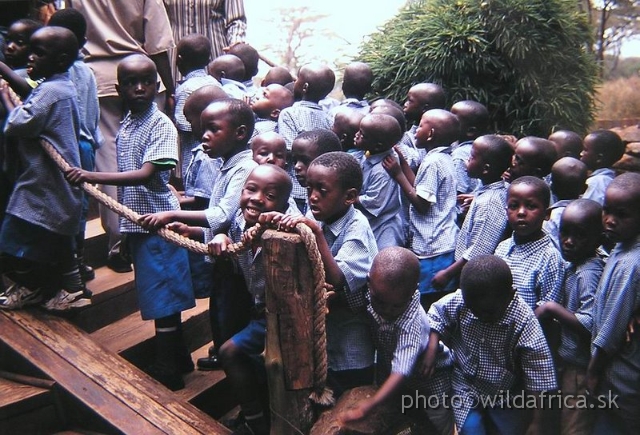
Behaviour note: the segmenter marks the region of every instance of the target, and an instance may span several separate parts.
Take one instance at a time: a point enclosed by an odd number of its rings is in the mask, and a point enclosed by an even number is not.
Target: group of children
[[[339,417],[344,424],[367,418],[377,407],[410,390],[439,399],[424,411],[437,433],[512,433],[562,431],[581,433],[629,433],[640,425],[640,343],[626,328],[640,310],[640,174],[617,175],[611,168],[625,150],[618,135],[600,129],[583,138],[570,131],[556,131],[548,139],[530,136],[516,140],[489,132],[489,112],[481,103],[464,99],[445,109],[446,91],[435,83],[419,83],[408,90],[405,106],[384,98],[368,103],[373,75],[368,65],[357,61],[345,69],[342,102],[326,98],[335,85],[335,72],[321,64],[303,65],[295,79],[275,67],[256,90],[247,82],[255,73],[256,51],[240,43],[236,58],[209,59],[209,40],[194,34],[180,40],[176,63],[185,80],[176,88],[176,112],[169,118],[153,103],[158,88],[156,64],[144,54],[131,55],[119,62],[117,90],[129,109],[117,136],[118,172],[93,172],[90,163],[81,164],[82,139],[94,148],[100,141],[91,110],[81,103],[75,84],[89,82],[68,77],[82,39],[63,27],[46,26],[29,34],[24,64],[0,65],[0,74],[22,100],[17,106],[6,85],[0,94],[8,113],[4,129],[3,184],[6,202],[0,233],[4,287],[0,308],[11,309],[38,304],[56,311],[88,305],[91,297],[84,288],[75,240],[81,229],[81,182],[119,186],[119,201],[143,216],[135,223],[120,219],[133,262],[141,316],[155,322],[156,359],[146,371],[173,391],[184,387],[183,374],[195,368],[182,337],[181,312],[194,306],[196,297],[209,297],[213,344],[208,357],[197,361],[200,370],[223,368],[241,403],[242,415],[236,423],[256,434],[268,433],[268,408],[260,391],[265,333],[265,274],[259,241],[245,232],[257,223],[290,232],[301,222],[308,226],[315,237],[331,290],[327,318],[328,383],[337,395],[354,386],[378,383],[378,393]],[[159,237],[154,230],[165,227],[208,244],[210,257],[191,254]],[[37,142],[48,140],[73,168],[62,174]],[[566,397],[558,424],[543,396],[558,393]],[[611,407],[566,406],[608,395],[616,397]],[[535,399],[530,409],[520,409],[504,392]],[[228,245],[241,240],[251,248],[233,257]],[[92,134],[82,137],[82,125]],[[482,398],[499,398],[488,405]],[[23,66],[30,81],[18,72]]]

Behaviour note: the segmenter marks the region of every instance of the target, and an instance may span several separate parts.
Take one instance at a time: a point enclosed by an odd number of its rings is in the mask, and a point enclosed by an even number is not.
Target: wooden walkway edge
[[[118,430],[125,434],[169,434],[173,435],[188,434],[230,434],[229,430],[206,414],[168,390],[122,358],[92,340],[89,335],[64,319],[35,309],[12,311],[0,311],[0,340],[37,367],[60,386]]]

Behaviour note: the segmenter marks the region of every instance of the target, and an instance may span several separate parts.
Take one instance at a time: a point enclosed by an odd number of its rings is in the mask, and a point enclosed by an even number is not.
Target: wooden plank
[[[133,433],[137,430],[141,434],[162,434],[160,430],[144,419],[132,409],[118,399],[103,393],[100,385],[76,368],[70,365],[62,358],[42,343],[17,323],[3,311],[0,315],[0,327],[4,333],[0,338],[21,355],[34,363],[50,376],[56,378],[62,387],[78,398],[82,403],[93,409],[115,427],[125,433]]]
[[[14,349],[18,348],[53,379],[90,407],[111,414],[112,399],[116,399],[137,416],[128,419],[143,421],[154,429],[148,433],[188,434],[192,433],[225,434],[230,432],[217,422],[189,404],[177,400],[175,395],[140,371],[95,342],[86,334],[64,320],[38,311],[3,312],[1,317],[18,325],[31,336],[32,345],[21,349],[20,339],[11,344]],[[42,361],[38,351],[33,351],[34,347],[45,348],[60,360],[57,366],[66,365],[65,370],[55,370],[49,367],[50,362]],[[125,426],[129,427],[130,422],[122,422],[122,417],[106,418],[114,426],[116,421]],[[78,389],[74,378],[79,376],[85,379],[85,387]],[[78,372],[70,378],[66,374],[70,365]],[[99,392],[98,397],[94,397],[85,389],[90,389]],[[109,406],[104,406],[102,402],[106,396],[109,400]],[[142,433],[137,430],[128,433]]]
[[[51,394],[49,389],[23,384],[0,378],[0,419],[4,419],[51,403]]]

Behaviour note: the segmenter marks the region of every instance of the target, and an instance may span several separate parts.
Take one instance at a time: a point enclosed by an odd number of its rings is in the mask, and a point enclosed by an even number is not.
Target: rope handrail
[[[313,301],[314,308],[313,321],[314,346],[313,350],[314,366],[314,390],[310,397],[313,402],[322,405],[327,406],[333,404],[333,394],[326,386],[327,366],[325,317],[326,313],[326,289],[324,268],[314,235],[307,225],[300,223],[296,226],[296,230],[304,244],[312,266],[312,271],[314,288]],[[86,182],[81,182],[80,186],[83,190],[114,212],[139,225],[140,215],[107,195],[94,186]],[[209,255],[207,244],[190,239],[165,227],[157,230],[158,235],[170,242],[198,254]],[[62,171],[66,173],[71,167],[51,144],[43,138],[40,142],[44,150]],[[230,253],[236,253],[249,248],[241,242],[232,244],[228,248]],[[258,224],[246,231],[252,232],[252,238],[258,238],[266,229]]]

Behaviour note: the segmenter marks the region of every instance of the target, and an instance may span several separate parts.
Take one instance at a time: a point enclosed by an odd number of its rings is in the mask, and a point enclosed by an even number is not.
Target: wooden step
[[[134,272],[118,273],[104,266],[95,270],[96,278],[86,283],[88,289],[92,291],[92,305],[69,314],[69,317],[74,323],[87,332],[93,332],[137,311],[138,303],[135,289]]]
[[[43,382],[32,385],[5,378],[1,372],[0,377],[0,434],[21,433],[41,433],[50,432],[61,428],[61,422],[57,414],[52,395],[51,387],[56,383],[50,381],[38,380]],[[30,377],[17,375],[10,378],[19,378],[26,379]]]
[[[91,339],[91,337],[63,318],[51,315],[36,309],[0,312],[0,339],[27,360],[39,368],[62,388],[114,427],[121,434],[228,434],[228,430],[197,408],[184,401],[135,367]]]
[[[143,321],[138,311],[91,333],[91,338],[111,351],[120,355],[138,367],[143,367],[151,363],[151,358],[154,354],[153,341],[155,330],[153,321]],[[183,334],[190,350],[203,346],[211,341],[211,333],[209,323],[208,309],[209,303],[208,299],[197,299],[195,308],[182,312]]]

